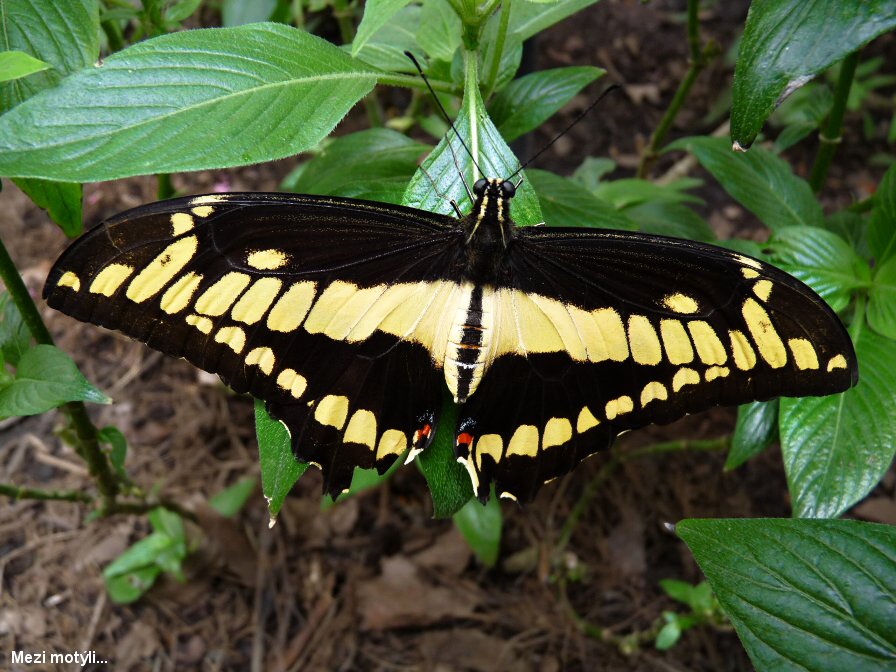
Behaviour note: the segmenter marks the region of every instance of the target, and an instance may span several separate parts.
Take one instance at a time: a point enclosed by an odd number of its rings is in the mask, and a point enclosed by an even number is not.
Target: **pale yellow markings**
[[[312,281],[303,281],[291,285],[278,300],[271,310],[267,317],[266,324],[269,329],[280,332],[290,332],[298,328],[304,319],[310,308],[314,299],[316,290],[316,283]]]
[[[347,417],[349,402],[347,397],[339,395],[327,395],[321,399],[314,411],[314,419],[322,425],[331,426],[337,429],[342,429],[345,424]]]
[[[382,434],[377,445],[376,455],[375,459],[379,460],[389,455],[395,455],[399,456],[403,454],[407,447],[407,438],[404,432],[396,429],[388,429]]]
[[[364,409],[360,409],[354,412],[347,425],[343,439],[343,443],[355,443],[367,446],[373,452],[376,443],[377,433],[377,424],[375,416],[371,411]]]
[[[127,298],[137,303],[141,303],[155,295],[192,259],[198,249],[198,240],[196,236],[186,236],[169,245],[130,282],[126,294]]]
[[[219,203],[227,201],[227,197],[221,194],[208,194],[206,195],[199,196],[190,200],[190,207]]]
[[[277,385],[282,389],[288,392],[295,398],[299,399],[307,388],[307,380],[291,368],[286,368],[279,373],[276,381]]]
[[[58,287],[68,287],[72,289],[77,293],[80,289],[80,280],[76,274],[70,271],[67,271],[62,275],[57,284]]]
[[[538,306],[558,333],[563,343],[566,352],[572,359],[583,362],[586,358],[586,348],[576,324],[571,315],[570,307],[560,301],[533,294],[531,298],[533,303]]]
[[[178,236],[191,230],[194,228],[194,220],[190,214],[183,212],[178,212],[173,214],[172,214],[170,219],[172,235],[174,236]]]
[[[669,362],[676,365],[688,363],[692,361],[694,357],[694,353],[690,338],[687,333],[681,321],[672,319],[663,319],[660,323],[660,331],[667,358]]]
[[[414,284],[409,284],[390,289],[388,298],[382,307],[377,303],[375,310],[385,313],[378,329],[401,338],[407,338],[413,336],[414,340],[430,348],[432,341],[432,329],[429,324],[422,324],[431,308],[441,305],[450,291],[457,287],[454,283],[438,283],[421,282]],[[350,339],[359,339],[364,330],[360,322],[350,333]]]
[[[593,414],[587,406],[583,406],[578,416],[576,426],[576,432],[581,434],[598,425],[599,421]]]
[[[831,372],[836,369],[847,369],[847,362],[845,358],[842,354],[838,354],[830,359],[827,365],[827,371]]]
[[[210,206],[206,205],[207,206],[200,206],[192,208],[192,212],[197,216],[205,218],[212,214],[214,212],[214,208]]]
[[[258,270],[275,270],[280,268],[288,262],[289,258],[287,254],[280,250],[274,249],[267,249],[263,250],[258,250],[250,252],[247,256],[247,265]]]
[[[478,474],[474,465],[472,459],[467,459],[463,457],[458,457],[456,461],[464,466],[468,473],[474,493],[478,493],[479,487],[479,479]]]
[[[632,399],[628,396],[624,395],[615,399],[611,400],[606,404],[605,409],[606,416],[608,420],[612,420],[621,415],[631,412],[634,408]]]
[[[539,433],[537,427],[530,425],[522,425],[517,428],[509,441],[506,454],[508,457],[512,455],[519,455],[531,457],[537,456],[539,447]]]
[[[684,314],[692,314],[697,312],[699,308],[697,301],[693,298],[687,295],[680,293],[675,293],[665,296],[662,302],[665,307],[674,312]]]
[[[162,297],[160,304],[161,309],[169,314],[174,314],[186,308],[202,280],[203,276],[191,271],[177,279],[165,292]]]
[[[735,255],[736,260],[745,266],[753,268],[758,270],[761,269],[761,264],[756,260],[746,256],[742,255]]]
[[[213,322],[209,318],[192,314],[186,317],[186,322],[192,326],[194,326],[201,332],[205,334],[209,334],[214,326]]]
[[[678,392],[686,385],[694,385],[700,383],[700,376],[698,372],[693,369],[687,368],[681,368],[673,375],[672,386],[674,392]]]
[[[260,320],[276,298],[282,287],[282,281],[277,278],[267,277],[256,280],[236,303],[231,311],[231,315],[234,320],[248,324],[255,324]]]
[[[695,346],[699,358],[705,365],[724,364],[727,360],[727,352],[716,331],[712,326],[703,321],[696,320],[688,322],[688,327]]]
[[[668,392],[665,386],[661,383],[657,381],[652,381],[645,385],[641,393],[640,400],[642,408],[650,402],[654,400],[664,401],[668,399]]]
[[[625,361],[629,355],[629,345],[622,319],[617,311],[611,308],[603,308],[592,311],[591,315],[603,339],[609,359],[616,361]]]
[[[557,328],[530,295],[523,292],[515,291],[511,293],[513,304],[515,309],[521,343],[524,352],[533,353],[559,352],[565,349],[563,340],[559,333]]]
[[[628,335],[632,358],[636,363],[647,365],[654,365],[659,364],[662,358],[662,351],[657,333],[647,317],[639,315],[631,315],[628,321]]]
[[[745,334],[738,330],[729,330],[729,334],[734,361],[738,369],[743,370],[750,370],[755,366],[756,360],[756,355]]]
[[[570,421],[566,418],[551,417],[546,423],[543,436],[543,448],[546,449],[555,446],[560,446],[570,441],[573,435],[573,430]]]
[[[304,329],[310,333],[324,333],[332,321],[337,320],[346,303],[352,300],[356,305],[364,300],[371,302],[383,291],[384,286],[373,287],[366,290],[359,290],[354,284],[341,281],[334,281],[321,292],[311,309],[304,324]]]
[[[91,284],[89,291],[94,294],[101,294],[107,297],[111,297],[128,277],[134,272],[134,267],[122,264],[110,264],[104,268],[94,279]]]
[[[414,341],[419,337],[414,333],[424,313],[439,294],[436,283],[401,283],[390,287],[382,286],[368,290],[359,290],[358,294],[372,292],[371,297],[357,300],[353,299],[346,303],[340,315],[342,325],[332,332],[333,324],[324,332],[333,338],[343,338],[351,342],[366,340],[377,330],[402,338],[413,337]]]
[[[806,339],[800,338],[788,339],[788,347],[793,355],[796,366],[800,370],[805,370],[810,369],[815,370],[819,368],[819,364],[815,350],[811,342]]]
[[[757,301],[752,298],[748,298],[743,302],[742,313],[750,333],[759,351],[761,357],[773,368],[781,368],[787,363],[787,354],[784,344],[772,324],[768,314]]]
[[[258,347],[250,351],[246,357],[245,361],[247,365],[258,365],[259,369],[267,375],[271,374],[276,362],[276,358],[272,349],[267,347]]]
[[[770,296],[773,286],[771,281],[763,279],[765,280],[760,280],[754,283],[752,289],[753,293],[763,302],[767,302]]]
[[[741,271],[742,276],[746,279],[753,279],[759,276],[759,273],[755,270],[751,268],[747,268],[743,267]]]
[[[507,499],[511,501],[517,501],[517,497],[510,492],[508,491],[504,491],[500,493],[499,497],[503,499]]]
[[[197,312],[208,315],[215,316],[223,315],[236,300],[238,295],[244,290],[251,280],[249,275],[237,272],[228,272],[202,293],[196,301],[194,308]]]
[[[474,452],[476,460],[477,470],[482,470],[482,455],[487,454],[491,456],[496,465],[501,459],[503,450],[503,441],[500,435],[496,434],[486,434],[476,439]]]
[[[220,328],[215,336],[215,341],[219,343],[225,344],[231,348],[235,353],[241,353],[245,346],[246,340],[246,333],[242,328],[233,326]]]
[[[728,367],[720,366],[712,366],[706,369],[704,374],[706,382],[711,382],[717,378],[722,378],[726,377],[730,374],[730,370]]]

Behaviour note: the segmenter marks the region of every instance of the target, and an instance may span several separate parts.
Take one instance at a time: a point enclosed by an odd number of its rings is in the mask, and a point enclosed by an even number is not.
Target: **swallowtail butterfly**
[[[720,404],[730,405],[780,396],[825,395],[845,390],[857,382],[857,362],[850,338],[834,312],[804,284],[771,265],[719,247],[646,234],[601,230],[515,226],[510,214],[515,187],[509,180],[479,179],[470,215],[460,218],[400,206],[342,198],[270,193],[229,193],[179,198],[138,207],[108,220],[71,245],[51,271],[43,294],[50,306],[81,320],[120,331],[219,376],[232,388],[264,400],[270,413],[288,427],[296,457],[321,467],[325,490],[335,496],[348,487],[355,467],[386,469],[398,458],[425,450],[435,434],[444,385],[459,405],[455,455],[467,468],[476,494],[484,502],[493,481],[500,497],[530,501],[542,484],[571,470],[580,460],[606,447],[623,431],[672,420]]]

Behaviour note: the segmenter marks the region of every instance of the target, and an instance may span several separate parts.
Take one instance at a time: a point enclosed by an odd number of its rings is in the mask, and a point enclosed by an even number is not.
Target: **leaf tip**
[[[664,531],[675,536],[676,532],[676,524],[668,522],[663,522],[662,525]]]
[[[739,141],[735,140],[732,145],[732,151],[736,152],[745,153],[749,150],[749,145],[743,146]]]

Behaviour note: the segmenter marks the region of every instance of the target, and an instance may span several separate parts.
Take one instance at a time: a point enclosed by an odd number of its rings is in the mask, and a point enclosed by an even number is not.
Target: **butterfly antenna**
[[[409,51],[404,51],[405,55],[409,58],[414,65],[426,86],[441,113],[462,146],[467,153],[480,175],[485,175],[471,151],[464,142],[424,73],[421,66],[415,56]],[[454,157],[454,161],[471,202],[475,199],[467,184],[462,171],[460,169],[457,158],[449,140],[448,147]]]
[[[553,145],[558,139],[564,135],[574,126],[578,123],[610,93],[622,88],[620,86],[613,84],[605,90],[583,111],[570,123],[564,129],[558,133],[541,149],[524,163],[511,175],[506,179],[510,180],[522,171],[526,167]]]

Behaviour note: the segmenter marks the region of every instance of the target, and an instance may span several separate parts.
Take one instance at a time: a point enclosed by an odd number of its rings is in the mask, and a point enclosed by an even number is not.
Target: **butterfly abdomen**
[[[483,303],[483,286],[477,285],[471,288],[468,302],[457,307],[449,336],[444,367],[446,382],[457,403],[462,403],[474,393],[484,373],[487,364],[486,359],[491,332],[491,309]],[[488,296],[492,296],[489,289]]]

